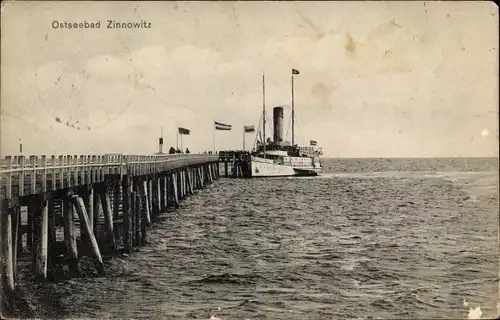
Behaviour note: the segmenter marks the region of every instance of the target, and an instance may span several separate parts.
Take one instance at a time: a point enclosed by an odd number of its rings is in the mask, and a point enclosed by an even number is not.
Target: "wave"
[[[252,274],[241,274],[227,273],[218,274],[210,275],[204,277],[198,280],[194,280],[194,282],[202,284],[236,284],[241,285],[256,284],[258,280],[262,279],[262,277],[258,275]]]

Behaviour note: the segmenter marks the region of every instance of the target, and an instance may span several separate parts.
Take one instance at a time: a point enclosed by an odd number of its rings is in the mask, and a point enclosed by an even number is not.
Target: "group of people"
[[[169,152],[169,154],[177,154],[175,153],[179,154],[183,152],[179,149],[175,149],[174,147],[170,147]],[[185,153],[188,154],[190,153],[189,147],[188,149],[187,147]]]
[[[179,154],[184,152],[178,148],[170,147],[169,152],[167,153],[172,154]],[[191,153],[189,149],[190,148],[186,148],[185,152],[183,153],[188,154],[190,154]],[[213,152],[211,151],[204,151],[203,154],[213,154]],[[216,155],[219,152],[215,152]]]

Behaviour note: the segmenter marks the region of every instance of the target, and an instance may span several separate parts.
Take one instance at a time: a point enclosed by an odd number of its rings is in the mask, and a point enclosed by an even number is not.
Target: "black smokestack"
[[[283,107],[275,107],[273,110],[273,116],[274,134],[273,139],[274,137],[274,143],[277,144],[282,144],[283,140],[283,130],[284,114]]]

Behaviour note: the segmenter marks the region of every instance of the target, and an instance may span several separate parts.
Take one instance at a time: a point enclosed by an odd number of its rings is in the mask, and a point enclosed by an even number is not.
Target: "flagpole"
[[[292,92],[291,90],[292,98],[292,146],[294,146],[294,124],[295,120],[294,113],[294,77],[293,68],[292,71],[291,79],[292,85]]]
[[[179,128],[177,131],[176,147],[177,151],[179,148],[179,133],[178,132]]]
[[[213,126],[213,154],[215,154],[215,149],[216,151],[215,146],[215,132],[216,134],[215,123]]]
[[[162,153],[163,141],[163,126],[161,126],[161,131],[159,141],[158,139],[159,144],[159,148],[158,153],[160,154]]]
[[[183,142],[182,144],[183,137],[182,139],[183,134],[180,135],[181,147],[181,154],[183,151]]]
[[[243,128],[243,151],[245,151],[245,128]]]
[[[265,142],[266,136],[266,117],[265,98],[265,76],[263,72],[262,79],[262,83],[263,89],[262,87],[263,97],[263,142],[263,150],[264,156],[265,158],[266,148],[266,140]]]

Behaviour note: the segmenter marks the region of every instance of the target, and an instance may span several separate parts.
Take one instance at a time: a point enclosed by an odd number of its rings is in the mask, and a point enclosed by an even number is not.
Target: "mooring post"
[[[155,178],[155,192],[154,190],[156,197],[156,214],[157,218],[162,212],[161,207],[161,180],[158,176],[156,177]]]
[[[80,223],[83,225],[83,229],[86,235],[86,239],[90,240],[90,248],[93,255],[95,259],[95,263],[98,274],[103,275],[104,273],[104,266],[103,262],[97,242],[89,222],[84,201],[81,197],[74,195],[72,198],[73,204],[77,212],[80,219]]]
[[[152,203],[151,211],[152,215],[152,220],[156,220],[156,219],[158,216],[158,201],[157,180],[154,176],[151,180],[152,188],[151,193],[152,199],[151,203]]]
[[[180,174],[181,190],[181,199],[184,199],[186,196],[186,187],[185,172],[183,168],[182,167],[179,173]]]
[[[113,219],[113,213],[111,209],[111,202],[108,194],[104,188],[100,192],[100,203],[102,204],[102,208],[104,217],[104,222],[106,233],[107,239],[109,242],[110,246],[113,251],[116,250],[116,243],[114,230]]]
[[[20,217],[20,208],[17,206],[10,209],[11,223],[11,233],[12,255],[12,269],[14,280],[14,286],[18,275],[17,274],[18,249],[18,238],[20,237],[19,233]]]
[[[203,164],[202,167],[204,173],[204,177],[207,183],[207,185],[211,183],[210,177],[209,175],[209,171],[207,169],[207,165],[205,164]]]
[[[203,185],[204,185],[208,184],[209,181],[208,181],[205,168],[203,164],[200,168],[201,172],[202,179],[203,181]]]
[[[123,223],[124,237],[123,235],[124,241],[124,251],[129,254],[132,250],[132,217],[131,211],[133,207],[131,201],[131,181],[129,175],[124,175],[122,179],[123,208]]]
[[[48,248],[48,209],[47,200],[38,198],[36,202],[36,206],[38,207],[38,213],[35,217],[35,221],[36,237],[36,254],[35,275],[41,280],[47,280],[47,276]]]
[[[135,217],[136,203],[135,192],[131,190],[130,197],[130,217],[131,215],[130,224],[131,230],[130,234],[131,250],[132,252],[132,250],[135,245]]]
[[[101,201],[100,200],[100,199],[102,191],[103,188],[106,193],[106,189],[99,186],[99,184],[95,183],[93,187],[92,198],[93,196],[92,206],[93,204],[93,231],[96,237],[98,237],[98,231],[100,212]]]
[[[150,217],[149,216],[150,221],[153,220],[154,212],[153,205],[154,207],[153,200],[154,197],[153,192],[153,183],[152,176],[151,174],[147,176],[147,178],[148,194],[149,213]]]
[[[180,199],[184,199],[185,197],[185,184],[184,173],[184,169],[183,171],[182,167],[178,173],[179,180],[180,184]]]
[[[196,176],[196,167],[192,168],[192,177],[193,185],[194,189],[199,189],[198,182],[198,180]]]
[[[117,221],[120,217],[120,202],[122,205],[122,214],[124,211],[124,207],[123,203],[124,195],[122,185],[122,181],[119,175],[113,181],[112,185],[107,184],[104,186],[108,186],[113,189],[108,192],[113,194],[113,205],[112,209],[113,215],[113,221]],[[113,228],[115,240],[118,241],[121,236],[118,228]],[[108,194],[107,188],[104,193]]]
[[[85,203],[90,227],[93,232],[94,226],[94,199],[94,193],[93,186],[94,185],[90,184],[86,187],[88,191],[87,193],[88,197]]]
[[[163,212],[162,209],[162,187],[161,183],[162,181],[161,177],[158,176],[156,179],[156,184],[155,182],[156,188],[156,200],[157,216],[158,216]]]
[[[12,229],[12,218],[11,213],[12,209],[5,207],[0,212],[1,247],[2,271],[1,277],[2,281],[2,288],[8,292],[2,293],[2,296],[8,297],[15,291],[14,270],[13,254]]]
[[[27,222],[26,234],[27,232],[27,248],[31,254],[34,250],[33,249],[33,223],[33,219],[35,212],[35,207],[29,203],[28,207]]]
[[[134,246],[139,246],[141,237],[140,231],[141,226],[140,222],[141,212],[141,206],[142,208],[141,202],[141,198],[139,192],[134,191],[133,193],[133,197],[135,204],[134,211]]]
[[[73,213],[73,205],[71,201],[68,196],[63,199],[63,211],[64,233],[64,241],[66,249],[67,260],[69,264],[71,271],[74,275],[78,273],[78,254],[76,237],[74,216]]]
[[[20,233],[21,217],[21,211],[19,206],[17,206],[13,208],[12,221],[12,230],[13,252],[13,263],[14,281],[16,281],[18,277],[17,268],[17,261],[21,251],[22,247],[22,234]]]
[[[169,207],[169,202],[168,200],[170,195],[169,194],[169,180],[168,173],[164,175],[163,180],[164,178],[163,191],[163,200],[162,200],[164,204],[164,211],[167,211],[168,205]]]
[[[144,180],[142,184],[142,193],[141,197],[144,196],[144,200],[143,204],[145,208],[146,212],[146,219],[148,226],[151,222],[150,208],[149,201],[149,184],[147,180]]]
[[[172,171],[171,175],[172,189],[172,193],[173,205],[176,207],[174,208],[179,208],[179,201],[177,187],[177,177],[174,171],[173,173]]]
[[[48,270],[51,277],[55,271],[56,265],[56,255],[57,253],[55,249],[56,247],[56,216],[57,212],[56,207],[59,203],[58,204],[58,199],[52,199],[47,203],[49,203],[48,208],[48,246],[49,250],[48,259]]]
[[[23,211],[21,206],[18,207],[18,212],[17,216],[18,216],[17,224],[17,228],[18,232],[17,239],[18,244],[17,245],[17,257],[19,257],[23,252],[24,251],[23,246],[23,234],[22,229],[21,229],[23,225],[22,222],[23,221],[22,216],[22,211]],[[24,232],[26,232],[26,230],[24,227]]]
[[[203,182],[201,176],[201,169],[199,165],[196,169],[196,174],[199,185],[200,190],[203,186]]]
[[[212,168],[210,164],[208,164],[207,167],[207,172],[209,179],[210,183],[213,183]]]
[[[182,200],[182,178],[179,170],[176,170],[175,173],[177,185],[177,195],[180,203],[180,200]]]
[[[188,172],[186,167],[183,171],[184,185],[184,197],[187,197],[189,193],[188,178]]]
[[[158,180],[158,185],[159,189],[158,193],[159,199],[159,210],[160,214],[164,212],[166,207],[165,202],[165,177],[162,175],[161,175]]]
[[[141,234],[140,243],[141,245],[145,245],[147,236],[146,234],[147,230],[147,226],[149,225],[147,214],[147,202],[148,198],[145,194],[141,194],[141,204],[142,202],[141,209],[140,224]]]
[[[88,245],[89,241],[85,232],[83,223],[80,220],[80,239],[81,251],[85,254],[91,248],[87,248],[87,243]],[[76,188],[80,197],[83,199],[85,207],[87,208],[88,201],[89,195],[89,191],[86,185],[83,185],[83,186]],[[79,175],[78,178],[80,177]]]
[[[197,167],[194,167],[193,170],[193,181],[194,187],[196,190],[200,189],[199,184],[197,170],[198,170]]]
[[[165,194],[166,204],[167,208],[170,207],[174,206],[173,199],[173,191],[171,171],[168,171],[165,176],[165,187],[166,191]]]
[[[202,180],[201,182],[199,167],[196,167],[194,172],[195,178],[196,183],[197,181],[197,188],[200,189],[202,188]]]
[[[193,169],[194,168],[190,167],[189,172],[190,188],[191,194],[194,194],[194,190],[196,189],[196,185],[194,180],[193,177],[194,176],[193,173]]]
[[[189,194],[192,195],[194,194],[192,184],[191,172],[191,168],[189,167],[188,167],[186,172],[187,186]]]

